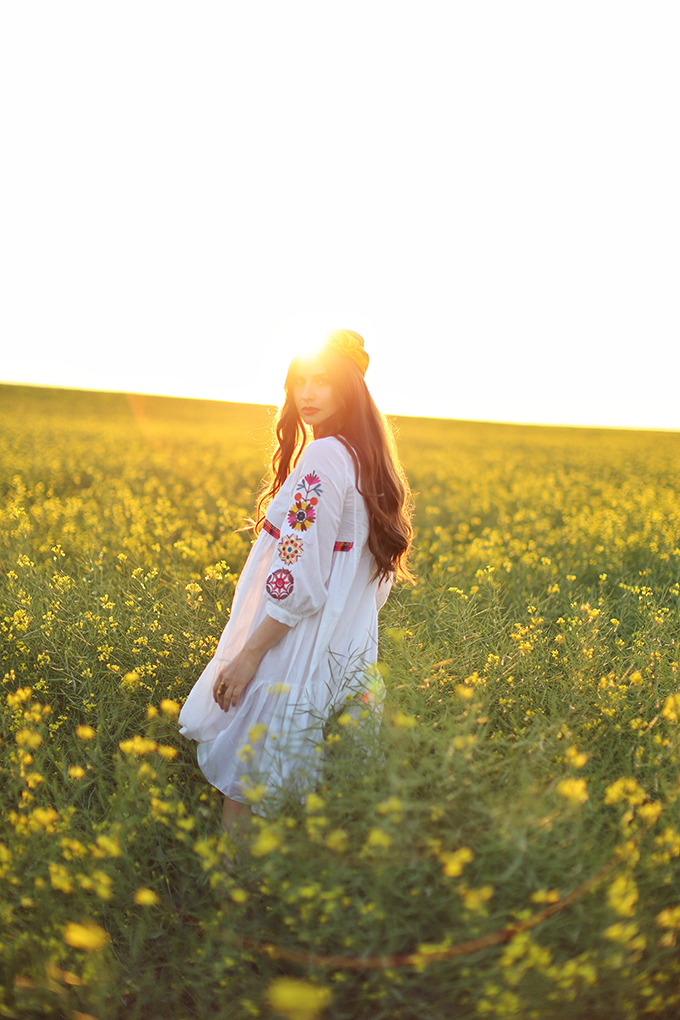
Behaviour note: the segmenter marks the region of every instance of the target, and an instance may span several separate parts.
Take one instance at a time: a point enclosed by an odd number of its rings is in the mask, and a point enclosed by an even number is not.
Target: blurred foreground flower
[[[109,937],[105,930],[98,925],[90,922],[83,924],[70,922],[66,925],[63,938],[66,943],[74,948],[86,950],[98,950],[104,947],[109,941]]]
[[[400,710],[393,715],[391,720],[393,725],[400,728],[412,728],[416,726],[416,719],[404,712]]]
[[[461,875],[466,864],[473,860],[474,856],[472,850],[468,847],[463,847],[454,852],[444,852],[439,855],[440,859],[444,865],[443,872],[447,877],[457,877]]]
[[[159,901],[159,897],[153,890],[146,888],[140,888],[135,892],[134,901],[136,905],[151,906],[156,905]]]
[[[559,782],[557,786],[557,792],[566,799],[575,804],[584,804],[589,798],[585,780],[572,778],[568,778]]]
[[[332,994],[329,989],[316,986],[308,982],[290,978],[278,978],[271,983],[268,990],[268,999],[272,1009],[281,1014],[290,1020],[315,1020],[326,1006],[331,1002]]]
[[[38,733],[23,727],[15,735],[15,741],[19,746],[35,750],[42,744],[43,740],[42,736]]]
[[[81,740],[88,741],[93,739],[97,736],[95,731],[90,725],[80,725],[76,727],[76,736]]]

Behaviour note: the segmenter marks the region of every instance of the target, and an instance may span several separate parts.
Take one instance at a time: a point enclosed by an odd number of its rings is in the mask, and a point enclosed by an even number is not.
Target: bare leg
[[[222,811],[222,826],[223,830],[231,835],[235,835],[240,829],[241,831],[247,827],[251,813],[251,809],[249,805],[224,797]]]

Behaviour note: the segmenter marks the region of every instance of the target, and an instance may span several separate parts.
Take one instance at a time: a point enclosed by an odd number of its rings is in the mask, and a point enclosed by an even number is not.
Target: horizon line
[[[386,412],[380,412],[389,418],[409,418],[422,420],[443,421],[477,424],[518,426],[528,428],[555,428],[578,429],[593,431],[621,431],[666,433],[675,434],[680,433],[680,427],[671,427],[591,424],[479,418],[457,418],[452,416],[440,415],[405,414],[401,412]],[[29,382],[0,379],[0,386],[13,386],[39,389],[60,390],[66,392],[96,393],[156,397],[163,399],[232,404],[276,409],[278,405],[274,403],[264,403],[257,401],[242,401],[211,397],[199,397],[168,393],[98,388],[81,386]]]

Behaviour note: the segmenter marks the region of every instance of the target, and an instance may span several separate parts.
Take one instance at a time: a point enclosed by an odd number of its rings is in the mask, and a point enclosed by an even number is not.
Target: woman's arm
[[[250,637],[242,649],[232,660],[218,663],[213,688],[213,697],[217,704],[225,711],[239,703],[241,697],[254,675],[264,655],[281,640],[291,628],[267,615]]]

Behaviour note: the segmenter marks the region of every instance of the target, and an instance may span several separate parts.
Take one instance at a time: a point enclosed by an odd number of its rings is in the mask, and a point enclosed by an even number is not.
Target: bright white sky
[[[277,403],[290,354],[338,326],[361,332],[372,359],[366,380],[379,406],[388,413],[544,423],[680,428],[680,131],[680,6],[676,0],[478,0],[343,0],[257,0],[162,0],[34,0],[0,7],[0,195],[0,380]]]

